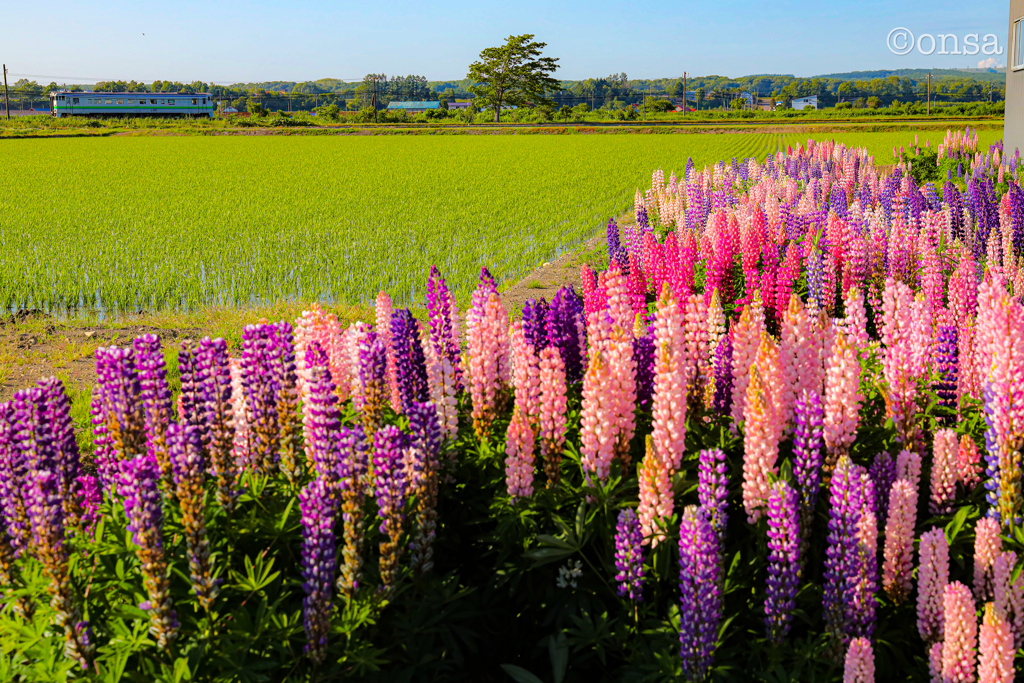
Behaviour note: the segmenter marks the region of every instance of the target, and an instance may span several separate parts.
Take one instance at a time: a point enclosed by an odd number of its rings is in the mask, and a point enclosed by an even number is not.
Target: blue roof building
[[[387,111],[391,112],[398,111],[404,111],[411,115],[420,113],[431,110],[438,110],[440,107],[440,102],[436,101],[423,101],[419,102],[390,102],[387,107]]]

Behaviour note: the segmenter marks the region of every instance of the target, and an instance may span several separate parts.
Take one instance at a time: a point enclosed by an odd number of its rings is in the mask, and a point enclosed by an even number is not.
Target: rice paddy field
[[[466,298],[481,265],[489,266],[501,282],[514,281],[599,232],[608,218],[630,207],[635,188],[649,186],[651,169],[681,173],[690,157],[698,167],[724,159],[758,157],[807,140],[807,134],[730,134],[395,137],[135,137],[4,141],[0,150],[5,169],[0,179],[0,310],[40,309],[50,313],[99,315],[208,306],[243,307],[290,299],[366,304],[383,288],[402,305],[423,299],[422,283],[431,264],[439,265],[460,300]],[[913,132],[817,134],[811,137],[867,147],[880,163],[890,163],[892,146],[913,144]],[[1002,136],[1000,130],[981,130],[981,149]]]

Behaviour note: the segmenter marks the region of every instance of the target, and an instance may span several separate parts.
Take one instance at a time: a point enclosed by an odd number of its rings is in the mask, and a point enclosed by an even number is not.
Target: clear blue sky
[[[429,80],[464,79],[468,65],[483,48],[502,42],[509,34],[532,33],[548,44],[547,55],[561,58],[557,77],[572,80],[624,71],[632,78],[667,77],[682,74],[739,76],[757,73],[788,73],[800,76],[870,69],[976,67],[988,55],[893,55],[885,45],[890,29],[903,26],[916,33],[996,34],[1004,54],[992,56],[992,65],[1006,65],[1008,0],[994,2],[931,0],[834,2],[815,1],[755,2],[751,0],[612,2],[608,0],[531,0],[497,3],[462,0],[390,0],[353,3],[324,0],[240,0],[104,1],[39,0],[6,3],[0,57],[12,73],[37,75],[40,82],[90,82],[101,79],[237,82],[274,80],[303,81],[324,77],[357,78],[369,72],[425,75]]]

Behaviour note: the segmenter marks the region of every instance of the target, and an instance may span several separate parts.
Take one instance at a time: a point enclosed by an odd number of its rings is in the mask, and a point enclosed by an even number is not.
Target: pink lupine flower
[[[607,292],[607,310],[612,319],[613,325],[623,330],[631,330],[634,317],[634,313],[626,278],[617,262],[612,261],[606,275],[605,284]]]
[[[915,451],[911,451],[903,449],[897,457],[897,478],[907,480],[916,492],[919,486],[921,473],[921,456]]]
[[[875,667],[873,650],[870,642],[867,638],[859,637],[851,640],[845,657],[843,683],[875,683]]]
[[[750,523],[756,523],[760,517],[766,504],[770,486],[770,475],[776,475],[776,462],[778,455],[778,442],[781,429],[768,388],[757,367],[752,367],[750,373],[751,377],[747,389],[747,397],[745,415],[743,481],[742,486],[743,504]]]
[[[958,581],[945,586],[943,596],[944,622],[944,634],[942,678],[944,682],[968,683],[975,681],[975,648],[977,641],[977,625],[974,602],[970,590]]]
[[[912,588],[913,554],[914,531],[918,499],[918,492],[906,479],[897,479],[890,490],[888,516],[885,528],[885,535],[883,575],[883,587],[892,600],[898,604],[908,597]]]
[[[928,649],[928,663],[930,680],[935,683],[944,683],[942,676],[943,658],[942,660],[944,644],[941,640],[932,644]]]
[[[540,392],[540,452],[544,460],[544,468],[548,478],[549,485],[556,484],[560,478],[560,465],[566,433],[566,378],[565,367],[558,349],[550,345],[541,351],[539,362]]]
[[[843,324],[843,331],[851,345],[857,348],[864,348],[870,340],[867,331],[867,316],[863,293],[859,288],[854,287],[847,290],[844,300],[844,306],[846,314]]]
[[[670,476],[667,466],[657,454],[649,435],[646,440],[646,450],[645,455],[638,468],[639,492],[638,515],[640,519],[645,545],[650,544],[653,548],[666,537],[659,524],[670,519],[673,513],[674,503]]]
[[[388,394],[392,408],[397,412],[401,410],[399,389],[397,379],[397,370],[392,331],[392,319],[393,309],[391,300],[386,292],[381,291],[377,296],[376,303],[375,327],[378,334],[385,347],[387,354],[387,367],[386,374],[388,389]]]
[[[732,417],[734,422],[738,423],[743,419],[746,408],[747,387],[750,381],[750,368],[754,361],[761,342],[761,333],[764,328],[764,321],[762,311],[759,306],[750,305],[745,308],[738,321],[733,328],[733,393]]]
[[[428,332],[424,329],[422,343],[427,369],[427,375],[430,399],[436,411],[443,438],[452,439],[457,435],[458,422],[457,380],[456,371],[447,355],[439,357],[437,346],[427,338]]]
[[[997,610],[1005,614],[1013,635],[1014,650],[1020,649],[1024,642],[1024,575],[1019,576],[1015,582],[1012,578],[1013,571],[1017,561],[1017,555],[1012,551],[1005,551],[998,554],[993,564],[992,578],[993,592],[993,602]]]
[[[467,365],[474,428],[479,439],[488,438],[503,395],[508,377],[509,355],[508,317],[491,279],[482,277],[480,284],[472,296],[472,305],[466,316],[467,334]]]
[[[979,683],[1013,683],[1015,674],[1014,663],[1015,651],[1011,629],[1005,614],[1000,612],[992,602],[985,606],[980,635],[978,676]]]
[[[929,508],[932,514],[948,514],[952,511],[952,507],[957,478],[957,452],[959,447],[956,432],[952,429],[940,429],[934,434],[933,449],[933,458],[931,472],[931,497],[929,503]]]
[[[652,438],[656,455],[664,461],[671,473],[679,469],[685,449],[687,396],[686,377],[684,373],[686,359],[685,332],[683,325],[683,314],[670,288],[665,287],[659,297],[654,325],[655,347],[654,375],[653,426]]]
[[[813,338],[813,324],[798,296],[792,295],[784,311],[781,326],[780,361],[783,380],[782,402],[784,413],[782,417],[784,424],[791,424],[796,398],[805,390],[813,391],[814,383],[814,374],[807,371],[808,366],[816,366],[818,362],[818,354]]]
[[[506,483],[509,496],[514,500],[529,497],[533,495],[534,449],[535,443],[533,430],[523,411],[517,406],[514,411],[513,416],[509,424],[506,439]]]
[[[975,597],[980,603],[993,598],[993,572],[994,562],[1002,550],[1002,542],[999,536],[1000,529],[998,521],[991,517],[981,517],[975,527],[974,566],[974,577],[973,581]]]
[[[696,406],[704,393],[704,383],[710,363],[711,356],[707,352],[707,334],[708,312],[701,294],[690,294],[682,301],[684,312],[684,348],[685,346],[683,365],[685,380],[690,403]]]
[[[981,469],[981,453],[973,439],[965,433],[960,440],[957,456],[957,473],[958,481],[963,484],[968,491],[972,490],[980,481]]]
[[[522,321],[517,321],[511,325],[510,336],[510,356],[512,367],[512,382],[515,399],[515,403],[523,413],[529,424],[534,425],[539,424],[540,406],[540,393],[539,360],[533,345],[526,341]]]
[[[248,463],[250,450],[250,429],[248,405],[242,385],[241,368],[241,361],[236,358],[231,358],[229,363],[232,386],[231,411],[231,418],[234,435],[232,453],[236,468],[241,469]]]
[[[922,638],[928,645],[943,640],[945,619],[944,614],[944,590],[949,581],[949,566],[948,543],[944,533],[941,529],[934,528],[922,535],[919,550],[920,557],[918,573],[917,626]]]
[[[351,398],[353,406],[357,411],[362,411],[365,400],[362,383],[359,372],[360,363],[359,358],[359,348],[370,332],[370,326],[360,320],[350,326],[343,335],[342,343],[348,366],[348,393]],[[344,381],[340,377],[337,381]]]
[[[824,440],[828,451],[826,470],[830,472],[840,455],[847,454],[856,438],[856,433],[859,422],[859,412],[863,396],[859,389],[861,370],[856,351],[847,341],[843,333],[837,333],[827,368],[825,394]]]
[[[705,352],[709,362],[713,357],[719,342],[727,333],[726,318],[723,310],[719,294],[716,290],[711,296],[710,302],[707,309],[707,324],[705,333],[707,341],[707,348]]]
[[[585,471],[596,473],[599,479],[607,479],[612,459],[618,455],[624,468],[628,466],[628,445],[633,435],[634,425],[633,411],[636,397],[635,366],[633,359],[631,334],[614,326],[610,315],[594,315],[589,327],[594,333],[589,337],[599,340],[591,344],[588,367],[583,382],[583,400],[581,422],[581,458]]]

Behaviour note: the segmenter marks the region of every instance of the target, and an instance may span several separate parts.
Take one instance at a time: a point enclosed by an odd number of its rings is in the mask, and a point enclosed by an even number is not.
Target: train
[[[107,92],[75,92],[64,90],[50,92],[50,109],[52,117],[79,116],[119,116],[142,117],[162,116],[185,117],[212,117],[217,107],[209,93],[187,93]]]

